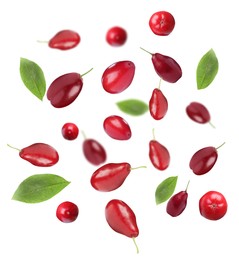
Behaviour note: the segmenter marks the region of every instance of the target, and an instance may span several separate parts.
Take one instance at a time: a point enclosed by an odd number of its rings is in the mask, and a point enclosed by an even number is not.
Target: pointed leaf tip
[[[71,183],[60,176],[53,174],[36,174],[29,177],[22,181],[14,193],[12,197],[12,200],[14,200],[27,203],[37,203],[42,202],[48,200],[57,194],[62,190],[68,185]]]

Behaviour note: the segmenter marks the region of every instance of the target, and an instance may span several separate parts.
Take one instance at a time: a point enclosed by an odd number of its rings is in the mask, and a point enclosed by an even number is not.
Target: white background
[[[0,115],[1,119],[0,166],[1,181],[0,192],[0,258],[5,260],[16,259],[34,260],[47,259],[141,259],[224,259],[229,257],[238,258],[239,211],[238,170],[238,59],[238,25],[236,1],[141,0],[101,1],[96,0],[40,1],[1,1],[0,7],[1,45],[0,52],[1,90]],[[61,126],[67,122],[74,122],[90,137],[96,139],[104,145],[107,151],[107,162],[128,162],[134,167],[146,165],[147,169],[134,170],[120,188],[109,193],[101,193],[94,190],[89,183],[90,177],[96,167],[89,164],[84,158],[82,152],[82,134],[74,141],[66,141],[61,135]],[[68,72],[75,72],[83,73],[93,67],[92,71],[84,77],[84,86],[76,101],[64,109],[54,109],[46,98],[41,102],[26,89],[21,80],[19,72],[20,57],[28,58],[39,64],[44,71],[48,87],[56,77]],[[155,122],[148,113],[139,117],[132,117],[119,111],[114,103],[129,98],[137,98],[148,102],[153,89],[158,86],[159,79],[152,66],[151,57],[139,47],[171,56],[177,60],[183,71],[183,77],[175,84],[162,82],[161,89],[169,101],[169,109],[165,119]],[[29,176],[38,173],[52,173],[60,175],[72,183],[53,198],[45,202],[37,204],[25,204],[10,199],[20,182]],[[135,212],[140,233],[136,240],[141,253],[137,254],[133,243],[130,239],[111,230],[105,220],[104,209],[108,201],[114,198],[123,199]],[[185,189],[190,179],[188,203],[186,210],[178,218],[173,218],[166,214],[165,207],[167,203],[156,206],[154,196],[157,185],[167,177],[178,175],[178,181],[175,192]],[[112,95],[105,92],[101,85],[101,76],[106,67],[117,61],[126,59],[132,60],[136,66],[136,74],[131,86],[120,94]],[[7,147],[7,143],[20,148],[36,142],[46,142],[55,147],[60,155],[59,163],[47,169],[34,166],[21,159],[16,151]],[[224,218],[218,221],[208,221],[199,214],[198,203],[201,196],[209,190],[216,190],[224,194],[228,202],[228,211]],[[206,89],[198,91],[196,87],[195,72],[199,60],[210,48],[214,49],[219,61],[219,72],[212,84]],[[189,161],[193,153],[205,146],[218,146],[225,141],[227,143],[220,149],[217,163],[208,174],[201,176],[194,175],[189,168]],[[76,48],[65,52],[48,48],[47,44],[38,43],[37,40],[47,40],[62,28],[76,30],[81,35],[82,41]],[[102,124],[105,117],[114,114],[122,115],[132,127],[132,138],[127,141],[116,141],[106,135]],[[154,127],[156,138],[169,149],[171,156],[170,167],[163,172],[157,171],[151,164],[148,157],[148,145]],[[155,11],[166,10],[174,15],[176,22],[175,28],[171,35],[164,37],[155,36],[148,27],[148,19]],[[192,121],[186,116],[185,107],[192,101],[202,102],[209,109],[215,129],[209,125],[200,125]],[[79,206],[79,217],[75,222],[68,224],[61,223],[55,216],[56,206],[67,199]],[[120,48],[113,48],[106,43],[105,36],[107,29],[118,24],[128,31],[128,42]]]

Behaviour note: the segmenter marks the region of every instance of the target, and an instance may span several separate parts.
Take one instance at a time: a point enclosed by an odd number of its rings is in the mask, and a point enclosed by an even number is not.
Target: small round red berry
[[[72,123],[65,123],[62,128],[62,135],[65,139],[69,140],[73,140],[77,138],[79,133],[79,130],[76,124]]]
[[[106,40],[108,44],[115,47],[117,46],[121,46],[126,42],[127,38],[127,33],[125,29],[121,27],[117,26],[114,26],[109,29],[106,34]]]
[[[154,34],[161,36],[166,36],[170,34],[173,30],[175,26],[175,20],[172,14],[166,11],[159,11],[157,12],[156,12],[151,16],[149,20],[149,24],[150,28]]]
[[[64,223],[70,223],[76,220],[78,216],[79,210],[77,205],[71,202],[67,201],[63,202],[58,206],[56,211],[56,215],[59,220]]]

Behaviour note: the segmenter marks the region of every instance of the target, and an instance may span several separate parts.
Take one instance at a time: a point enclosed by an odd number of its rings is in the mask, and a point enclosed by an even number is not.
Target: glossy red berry
[[[157,169],[161,171],[165,170],[168,168],[170,161],[170,154],[168,150],[164,145],[160,143],[154,138],[155,139],[150,140],[149,145],[149,158],[153,166]]]
[[[72,123],[65,123],[62,127],[62,136],[67,140],[74,140],[78,137],[79,131],[78,126],[76,124]]]
[[[140,48],[150,54],[152,56],[151,60],[155,71],[161,79],[167,82],[172,83],[176,83],[182,76],[182,70],[180,66],[172,57],[168,56],[158,53],[151,53],[146,50],[142,48]]]
[[[127,33],[125,29],[119,26],[114,26],[109,29],[106,34],[106,40],[108,44],[114,47],[122,46],[126,42],[127,38]]]
[[[132,170],[140,168],[145,168],[145,166],[141,166],[136,168],[131,168],[130,164],[126,162],[123,162],[119,163],[109,163],[104,165],[99,168],[92,174],[91,179],[91,184],[93,188],[99,191],[108,192],[116,189],[120,187],[124,182]]]
[[[149,20],[149,26],[153,33],[160,36],[166,36],[170,34],[173,30],[175,26],[175,21],[174,16],[170,13],[166,11],[160,11],[153,13]]]
[[[193,156],[191,157],[189,165],[193,172],[197,175],[202,175],[207,173],[212,169],[216,162],[218,158],[218,153],[217,149],[219,149],[224,143],[223,144],[216,148],[217,147],[210,146],[202,148],[193,154]]]
[[[186,113],[191,120],[200,124],[210,123],[211,117],[209,112],[207,108],[202,103],[196,102],[191,102],[186,108]]]
[[[93,188],[99,191],[103,191],[106,192],[114,190],[120,187],[123,183],[131,171],[131,167],[129,163],[124,162],[122,163],[109,163],[104,165],[99,168],[92,174],[91,179],[91,184]]]
[[[122,92],[130,86],[133,80],[135,73],[135,65],[132,61],[128,61],[126,60],[124,61],[120,61],[116,62],[108,67],[103,73],[101,81],[103,87],[106,92],[113,94],[121,93]]]
[[[116,199],[112,199],[112,200],[108,202],[105,208],[105,214],[106,220],[109,226],[116,232],[123,235],[133,239],[138,253],[138,248],[135,242],[135,238],[139,235],[139,230],[137,224],[136,216],[135,214],[128,204],[121,200]]]
[[[94,165],[99,165],[105,162],[107,158],[106,150],[105,149],[102,144],[97,141],[97,140],[90,138],[85,138],[85,139],[82,146],[83,148],[83,153],[88,162],[89,162]]]
[[[182,214],[182,213],[185,209],[187,205],[188,195],[187,188],[183,191],[181,191],[172,196],[167,203],[166,210],[167,213],[173,217],[176,217]],[[188,185],[187,186],[188,188]]]
[[[72,202],[66,201],[64,202],[63,202],[58,206],[56,211],[56,215],[59,220],[64,223],[69,223],[73,222],[77,219],[79,212],[78,206]]]
[[[19,156],[23,159],[36,166],[43,167],[49,167],[55,165],[59,160],[59,155],[56,149],[50,145],[45,143],[35,143],[21,149],[16,148],[9,145],[8,146],[15,149],[19,151]]]
[[[67,50],[71,49],[75,47],[79,44],[81,40],[80,35],[76,32],[72,30],[62,30],[57,33],[49,40],[48,45],[51,48],[62,50]]]
[[[149,101],[149,107],[150,115],[151,115],[153,119],[158,120],[162,119],[166,114],[168,110],[168,103],[167,99],[161,90],[157,88],[156,87],[153,91]]]
[[[199,201],[199,208],[200,214],[204,217],[209,220],[218,220],[222,218],[226,214],[228,206],[226,199],[223,194],[217,191],[209,191],[202,196]]]
[[[121,117],[116,115],[113,115],[108,117],[104,120],[103,125],[105,132],[112,138],[118,140],[127,140],[131,138],[132,134],[131,129],[129,125],[126,120]]]
[[[77,98],[81,91],[83,86],[83,81],[82,77],[87,73],[92,70],[92,69],[82,75],[79,74],[74,72],[70,73],[64,74],[55,79],[50,85],[47,91],[47,97],[53,107],[58,108],[62,108],[67,106],[74,102],[76,98]]]

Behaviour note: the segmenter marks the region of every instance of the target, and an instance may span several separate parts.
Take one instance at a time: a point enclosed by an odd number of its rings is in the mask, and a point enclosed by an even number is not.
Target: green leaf
[[[197,89],[204,89],[208,87],[212,82],[216,76],[218,72],[219,65],[218,60],[215,53],[213,49],[210,49],[201,59],[198,64],[196,72]]]
[[[24,84],[28,89],[31,93],[41,100],[42,101],[46,91],[46,83],[43,71],[42,70],[39,66],[39,65],[32,61],[24,58],[20,58],[20,75],[22,80]]]
[[[123,100],[116,103],[116,104],[121,111],[125,113],[130,115],[137,116],[141,115],[147,112],[148,110],[148,105],[144,102],[140,100],[136,99],[126,99],[128,100]]]
[[[171,197],[175,189],[178,177],[179,176],[172,176],[167,178],[158,185],[156,189],[155,196],[155,200],[157,205],[166,201]]]
[[[52,174],[36,174],[27,178],[22,182],[20,184],[14,194],[12,198],[14,200],[15,200],[27,203],[37,203],[45,201],[51,198],[57,194],[69,184],[70,182],[66,180],[60,176]]]

